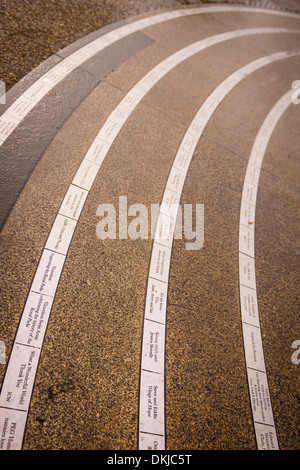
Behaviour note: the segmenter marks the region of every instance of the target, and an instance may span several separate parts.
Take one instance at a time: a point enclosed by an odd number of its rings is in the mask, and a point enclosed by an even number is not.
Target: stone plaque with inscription
[[[141,373],[140,402],[140,423],[139,430],[147,433],[164,436],[165,432],[164,405],[164,375],[142,370]]]
[[[145,314],[145,318],[164,324],[165,324],[166,318],[167,292],[167,284],[156,279],[150,278],[149,277],[146,297]]]

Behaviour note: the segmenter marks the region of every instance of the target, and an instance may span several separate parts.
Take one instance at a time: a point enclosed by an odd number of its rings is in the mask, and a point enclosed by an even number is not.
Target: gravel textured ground
[[[223,3],[203,0],[72,0],[0,0],[0,79],[6,83],[6,91],[10,88],[35,67],[53,54],[77,39],[103,26],[135,14],[155,9],[207,3]],[[227,0],[226,3],[241,3],[284,8],[300,12],[300,0],[261,0],[257,1],[247,0],[233,2]]]
[[[155,8],[180,6],[189,2],[182,0],[78,0],[0,0],[0,23],[1,33],[0,62],[1,71],[0,78],[5,81],[7,90],[31,70],[52,54],[79,38],[106,25],[135,14]]]

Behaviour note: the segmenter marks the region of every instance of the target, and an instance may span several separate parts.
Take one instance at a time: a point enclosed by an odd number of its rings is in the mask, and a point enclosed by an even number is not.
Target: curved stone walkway
[[[211,5],[148,13],[102,29],[57,53],[10,90],[0,110],[1,220],[1,271],[2,311],[0,316],[1,346],[0,445],[1,449],[178,450],[216,450],[297,449],[299,356],[298,303],[299,267],[299,113],[297,88],[299,77],[300,17],[294,13],[236,5]]]

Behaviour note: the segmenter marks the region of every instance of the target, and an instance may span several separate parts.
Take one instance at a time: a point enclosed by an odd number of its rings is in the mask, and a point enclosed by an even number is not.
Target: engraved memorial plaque
[[[274,422],[268,386],[266,373],[249,369],[247,370],[248,376],[249,390],[254,421],[257,422],[270,425],[274,425]]]
[[[42,348],[42,346],[45,333],[51,310],[53,299],[52,297],[39,294],[34,292],[30,292],[24,308],[23,313],[17,333],[16,337],[16,341],[25,345]]]
[[[27,410],[29,406],[32,391],[40,353],[40,349],[29,347],[24,345],[20,345],[15,343],[10,357],[9,364],[3,385],[1,390],[0,403],[0,407],[4,407],[13,408],[17,410]]]
[[[239,251],[251,257],[254,257],[254,230],[251,229],[242,225],[240,225],[239,232]]]
[[[161,281],[168,282],[169,273],[170,255],[170,248],[166,247],[154,242],[153,247],[152,253],[151,262],[149,273],[150,277],[152,277]]]
[[[243,253],[239,253],[239,271],[240,283],[245,286],[256,290],[255,266],[255,262],[253,258]]]
[[[76,221],[67,217],[58,214],[51,230],[50,234],[46,243],[46,249],[52,250],[65,255],[67,253],[76,225]]]
[[[82,188],[88,191],[90,190],[97,175],[99,169],[99,165],[85,159],[84,158],[73,180],[73,184]]]
[[[144,432],[151,433],[163,436],[165,431],[164,426],[164,379],[163,375],[141,370],[140,404],[140,424],[139,429]]]
[[[88,191],[80,187],[71,184],[69,187],[59,211],[60,214],[76,220],[78,220],[82,209],[84,205],[88,192]]]
[[[0,415],[0,450],[17,450],[21,449],[23,438],[24,431],[26,424],[27,412],[18,410],[8,409],[2,408]]]
[[[243,323],[243,328],[244,342],[245,352],[247,367],[264,372],[265,371],[265,367],[262,343],[260,329],[251,325]]]
[[[165,336],[165,326],[155,322],[149,320],[145,320],[144,327],[143,339],[142,358],[142,368],[149,371],[164,374],[164,358]]]
[[[241,285],[240,288],[240,298],[241,310],[242,320],[245,322],[253,325],[259,327],[259,317],[257,301],[257,297],[256,290],[251,289]]]
[[[149,278],[146,296],[145,313],[145,318],[164,324],[166,319],[167,292],[167,284],[152,278]]]

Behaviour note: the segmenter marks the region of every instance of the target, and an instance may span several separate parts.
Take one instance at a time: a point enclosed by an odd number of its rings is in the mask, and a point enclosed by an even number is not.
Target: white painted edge
[[[284,12],[252,7],[234,6],[225,5],[227,6],[214,6],[177,10],[151,16],[120,27],[92,41],[71,54],[49,70],[25,91],[0,117],[0,147],[35,106],[60,82],[69,74],[74,70],[96,54],[123,38],[133,33],[154,25],[167,21],[186,16],[210,13],[243,12],[248,13],[259,13],[276,15],[288,17],[296,19],[300,19],[300,15]]]

